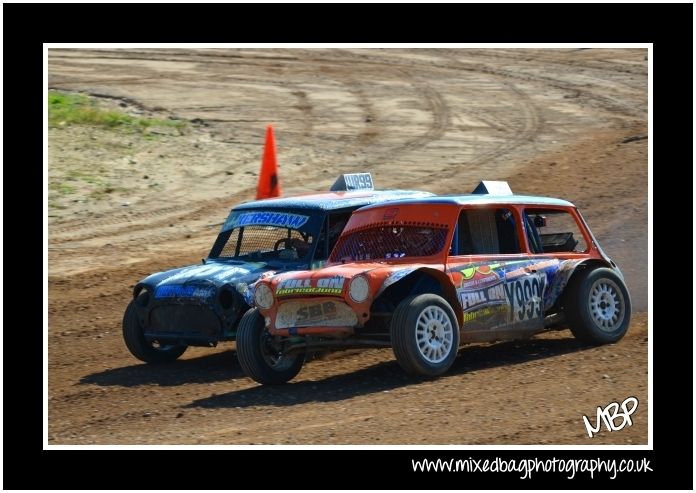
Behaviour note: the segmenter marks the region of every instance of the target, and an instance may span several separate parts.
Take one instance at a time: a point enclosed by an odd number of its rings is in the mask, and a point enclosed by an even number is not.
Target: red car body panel
[[[267,283],[274,294],[273,306],[260,310],[265,319],[267,329],[271,335],[313,335],[336,336],[353,333],[370,321],[372,303],[390,285],[417,271],[426,271],[440,283],[456,314],[461,331],[469,322],[467,308],[479,298],[484,299],[492,310],[487,320],[494,320],[497,300],[506,304],[506,314],[499,326],[518,325],[528,330],[543,329],[543,313],[557,299],[576,266],[583,262],[596,261],[611,267],[613,263],[605,256],[574,206],[568,203],[559,205],[529,200],[518,203],[505,197],[476,204],[431,201],[403,204],[382,204],[358,210],[353,213],[326,266],[320,270],[288,272],[259,282]],[[516,226],[515,234],[519,247],[519,253],[491,254],[448,255],[450,249],[446,247],[431,255],[373,259],[341,258],[342,242],[352,234],[377,228],[412,226],[420,228],[446,228],[445,245],[451,245],[461,210],[487,208],[505,208],[511,212]],[[523,227],[525,208],[565,211],[575,220],[587,248],[582,252],[534,253]],[[369,285],[369,297],[356,303],[349,294],[349,285],[358,276],[365,276]],[[298,315],[294,321],[289,319],[278,324],[279,313],[286,316],[289,302]],[[484,291],[488,281],[501,286]],[[470,337],[462,337],[462,342],[478,339],[473,331]],[[354,314],[352,318],[347,315],[348,310]],[[556,293],[547,296],[551,289]]]

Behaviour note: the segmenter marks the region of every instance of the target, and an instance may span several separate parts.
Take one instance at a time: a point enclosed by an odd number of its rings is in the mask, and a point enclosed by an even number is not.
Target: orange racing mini
[[[245,374],[262,384],[282,384],[298,374],[308,352],[333,348],[391,346],[400,366],[410,374],[433,376],[442,374],[451,366],[461,345],[466,343],[524,338],[549,329],[570,327],[577,339],[596,344],[614,342],[623,337],[629,325],[631,309],[630,298],[619,268],[602,250],[574,205],[561,199],[513,195],[505,182],[481,182],[473,194],[400,200],[364,207],[353,213],[324,268],[312,271],[291,271],[260,280],[250,291],[255,306],[242,317],[237,336],[237,354]]]

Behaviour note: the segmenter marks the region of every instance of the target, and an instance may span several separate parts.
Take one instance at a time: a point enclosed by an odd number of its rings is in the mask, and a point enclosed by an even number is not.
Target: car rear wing
[[[480,194],[503,195],[514,195],[506,181],[496,181],[482,180],[477,186],[471,194]]]

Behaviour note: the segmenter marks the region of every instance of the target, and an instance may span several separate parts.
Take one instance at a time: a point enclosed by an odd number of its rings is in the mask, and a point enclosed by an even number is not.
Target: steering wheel
[[[274,251],[278,251],[280,245],[284,243],[284,249],[291,249],[292,247],[292,238],[281,238],[275,242],[274,247]]]

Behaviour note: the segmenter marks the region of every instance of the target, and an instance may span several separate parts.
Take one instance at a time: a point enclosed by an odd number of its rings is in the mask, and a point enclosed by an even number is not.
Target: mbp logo
[[[636,397],[629,397],[620,404],[616,402],[612,402],[603,409],[599,406],[597,407],[596,422],[596,426],[592,426],[589,419],[583,415],[583,421],[589,436],[591,438],[600,431],[603,422],[609,431],[618,431],[622,429],[626,426],[632,426],[631,416],[637,409],[639,402]],[[617,418],[621,418],[619,426],[616,423]]]

